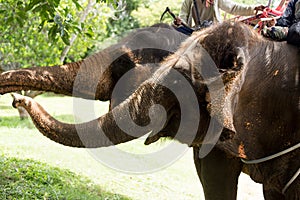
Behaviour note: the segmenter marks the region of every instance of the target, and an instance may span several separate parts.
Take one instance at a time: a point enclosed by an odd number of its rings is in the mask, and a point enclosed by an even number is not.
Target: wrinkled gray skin
[[[247,172],[253,180],[263,184],[265,199],[297,199],[300,195],[300,179],[298,178],[290,185],[284,193],[281,192],[285,185],[299,168],[299,149],[281,157],[261,164],[245,165],[241,163],[240,158],[251,160],[267,156],[276,153],[300,142],[299,124],[300,118],[299,99],[300,55],[298,49],[285,43],[278,43],[265,40],[245,25],[224,23],[194,34],[182,44],[179,50],[160,64],[156,71],[131,94],[125,101],[114,108],[108,113],[95,120],[77,125],[62,123],[54,119],[36,102],[32,99],[16,95],[13,103],[15,107],[22,106],[29,112],[35,125],[43,135],[59,143],[70,146],[87,148],[108,146],[129,141],[141,136],[152,130],[156,130],[155,134],[148,137],[145,143],[149,144],[156,141],[161,137],[170,137],[194,147],[194,159],[198,174],[203,186],[206,199],[236,199],[237,183],[238,177],[241,171]],[[181,81],[173,80],[171,76],[173,69],[183,75],[190,84],[196,94],[200,112],[196,135],[188,131],[183,135],[176,135],[180,122],[181,108],[178,101],[169,88],[174,87],[180,90],[182,86]],[[224,109],[210,110],[213,106],[213,99],[209,98],[208,82],[204,80],[201,72],[208,58],[201,56],[202,47],[207,51],[215,63],[221,74],[211,74],[210,78],[211,82],[221,75],[226,91],[224,101]],[[219,116],[224,116],[224,121],[218,121],[224,128],[221,136],[214,149],[203,159],[199,159],[199,150],[211,120]],[[146,128],[134,135],[128,134],[117,125],[117,121],[125,123],[129,120]],[[151,107],[157,104],[163,106],[166,112],[166,122],[157,111]],[[188,130],[192,130],[195,126],[195,122],[185,125]],[[197,109],[189,110],[190,116],[197,116]],[[85,135],[78,136],[79,131]]]

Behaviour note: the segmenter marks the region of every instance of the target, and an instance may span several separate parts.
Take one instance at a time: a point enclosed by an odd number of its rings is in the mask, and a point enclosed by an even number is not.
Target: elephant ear
[[[231,68],[219,69],[220,73],[224,86],[223,93],[224,91],[223,104],[217,101],[223,101],[218,99],[214,101],[210,98],[208,105],[208,109],[211,113],[211,115],[217,115],[219,119],[222,117],[224,130],[223,133],[231,133],[228,135],[232,135],[232,132],[236,132],[233,122],[234,106],[237,100],[237,95],[239,92],[243,83],[246,68],[247,60],[247,50],[241,47],[236,47],[234,50],[235,54],[232,60]],[[218,112],[218,111],[222,109],[222,113]],[[217,112],[217,113],[213,113],[213,110]],[[223,115],[219,117],[218,115]],[[231,138],[226,136],[225,136],[227,138]],[[214,109],[212,109],[213,107],[214,105]]]
[[[193,67],[192,80],[200,97],[207,103],[207,109],[211,117],[215,118],[223,127],[225,133],[230,133],[231,137],[236,131],[233,122],[234,105],[236,100],[236,95],[240,90],[242,84],[244,71],[246,69],[248,53],[247,46],[247,41],[238,40],[236,34],[241,34],[242,30],[232,30],[236,28],[230,27],[230,23],[227,28],[210,33],[209,32],[199,40],[200,45],[199,46],[201,53],[197,55],[199,60],[193,65],[200,65],[201,72],[199,72]],[[203,72],[203,66],[209,66],[211,71],[211,72]],[[224,38],[224,30],[226,35]],[[212,69],[214,65],[216,69]],[[223,138],[230,138],[226,136]]]
[[[220,69],[220,71],[224,86],[224,90],[225,94],[223,111],[224,121],[223,123],[224,127],[227,131],[222,131],[225,133],[230,133],[229,135],[231,135],[231,131],[236,132],[233,123],[234,106],[236,103],[238,97],[238,93],[240,92],[244,79],[245,72],[247,68],[246,67],[248,61],[246,60],[248,53],[246,49],[241,47],[236,47],[234,53],[235,51],[235,54],[232,60],[233,61],[232,66],[231,68],[224,69]],[[214,110],[218,110],[218,107],[217,109]]]
[[[207,30],[200,39],[200,43],[205,50],[207,51],[214,61],[215,65],[221,70],[238,70],[242,68],[245,63],[243,59],[245,52],[242,52],[248,47],[250,42],[248,40],[253,37],[253,33],[246,25],[239,23],[231,23],[227,22],[220,25]]]

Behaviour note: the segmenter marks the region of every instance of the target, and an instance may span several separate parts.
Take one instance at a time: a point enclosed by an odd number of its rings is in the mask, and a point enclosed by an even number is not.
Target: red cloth
[[[214,0],[206,0],[206,7],[209,7],[214,4]]]

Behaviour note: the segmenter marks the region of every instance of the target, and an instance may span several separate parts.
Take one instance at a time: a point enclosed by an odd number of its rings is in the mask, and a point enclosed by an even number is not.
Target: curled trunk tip
[[[15,108],[17,108],[21,106],[22,107],[23,107],[27,106],[28,102],[27,98],[30,98],[16,93],[11,93],[11,95],[13,98],[12,106]]]

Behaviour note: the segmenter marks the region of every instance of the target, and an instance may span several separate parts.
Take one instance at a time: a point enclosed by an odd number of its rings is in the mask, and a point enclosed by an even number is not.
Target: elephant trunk
[[[0,74],[0,94],[2,94],[24,90],[33,90],[50,92],[89,99],[95,99],[105,101],[110,100],[112,91],[116,81],[113,75],[114,71],[113,70],[118,68],[121,62],[125,66],[124,72],[134,67],[135,64],[127,51],[121,48],[117,49],[117,47],[112,47],[104,50],[83,60],[62,65],[43,67],[34,67],[25,69],[11,70]]]
[[[173,105],[170,102],[170,95],[160,90],[153,90],[153,84],[147,83],[138,88],[136,92],[132,95],[124,102],[108,113],[94,120],[85,123],[77,124],[69,124],[60,122],[52,117],[36,102],[31,98],[16,94],[13,95],[14,99],[13,104],[14,107],[24,107],[30,115],[35,125],[43,135],[58,143],[68,146],[77,147],[93,148],[113,145],[126,142],[142,136],[151,131],[160,131],[155,128],[163,129],[164,123],[160,116],[165,116],[162,114],[157,115],[157,109],[152,109],[154,104],[159,104],[165,107],[165,109],[169,109]]]
[[[72,95],[72,90],[75,77],[80,67],[80,62],[78,63],[73,63],[65,65],[49,67],[35,67],[27,69],[12,70],[4,72],[0,75],[0,94],[4,94],[6,93],[24,90],[50,91],[53,92],[68,95]]]

